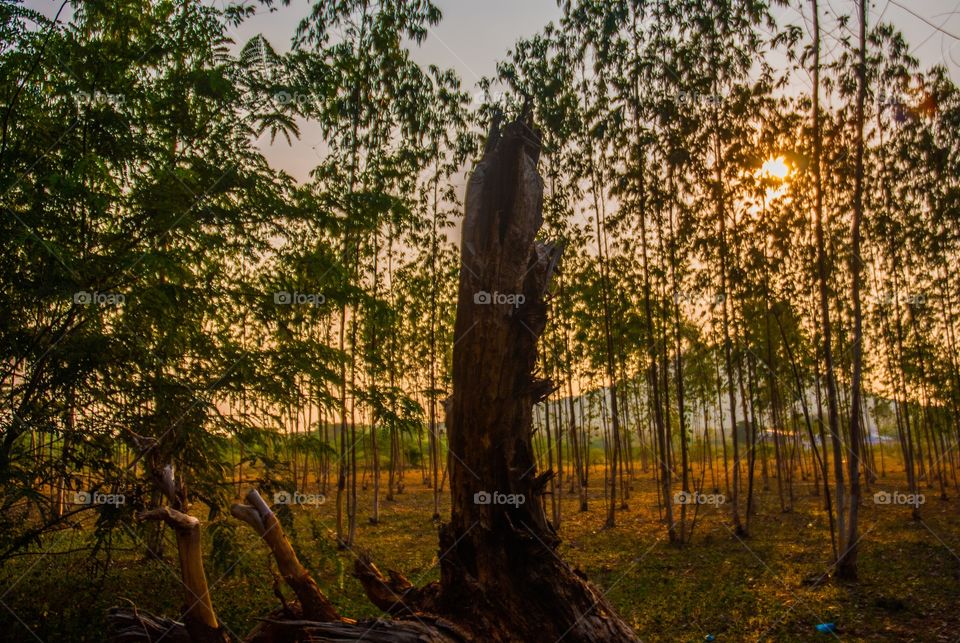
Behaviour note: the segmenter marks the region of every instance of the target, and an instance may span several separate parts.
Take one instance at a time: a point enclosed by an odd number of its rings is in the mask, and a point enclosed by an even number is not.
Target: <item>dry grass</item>
[[[955,500],[944,502],[929,488],[920,523],[911,520],[909,508],[875,504],[869,496],[861,511],[861,580],[853,584],[831,579],[829,529],[820,501],[809,482],[797,484],[793,512],[781,512],[774,479],[768,491],[758,482],[756,509],[748,539],[733,536],[726,507],[705,507],[699,512],[693,542],[683,547],[670,546],[657,511],[656,490],[650,474],[639,474],[632,486],[629,508],[618,515],[617,528],[605,531],[601,470],[593,472],[589,512],[579,512],[575,497],[563,496],[560,556],[586,573],[646,641],[704,641],[710,634],[720,641],[804,641],[835,638],[815,631],[818,623],[833,622],[840,640],[960,641],[960,521]],[[28,627],[42,640],[102,640],[102,610],[127,598],[146,611],[177,615],[181,599],[175,561],[141,561],[143,542],[131,534],[122,545],[128,547],[102,568],[103,560],[75,554],[22,557],[2,569],[3,603],[11,607],[0,615],[0,640],[30,640]],[[437,526],[430,520],[433,493],[421,483],[419,473],[407,473],[407,490],[393,502],[383,502],[380,524],[368,523],[371,489],[361,490],[356,540],[384,568],[395,568],[419,585],[438,578]],[[224,520],[207,529],[208,570],[215,608],[230,631],[240,635],[276,603],[265,549],[250,532]],[[321,506],[292,509],[287,528],[302,559],[343,614],[358,616],[377,614],[350,573],[356,551],[338,551],[334,545],[335,505],[332,500]],[[77,531],[64,534],[54,546],[56,552],[82,544],[91,534]],[[890,474],[869,490],[903,488],[902,476]]]

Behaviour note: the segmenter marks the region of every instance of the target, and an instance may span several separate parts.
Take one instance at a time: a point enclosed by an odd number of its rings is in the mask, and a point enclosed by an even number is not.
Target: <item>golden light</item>
[[[782,181],[788,177],[790,173],[790,169],[783,156],[767,159],[762,165],[758,174],[764,178],[776,179]]]
[[[791,169],[783,156],[768,158],[756,172],[756,177],[778,183],[780,185],[768,185],[766,189],[765,200],[769,203],[781,198],[787,194],[788,190],[788,179],[791,173]]]

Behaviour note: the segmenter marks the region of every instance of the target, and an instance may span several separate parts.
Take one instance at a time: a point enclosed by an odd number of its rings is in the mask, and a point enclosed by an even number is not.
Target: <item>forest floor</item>
[[[617,515],[616,529],[602,530],[605,517],[601,468],[592,473],[589,512],[579,512],[576,498],[563,495],[560,556],[586,573],[645,641],[743,641],[879,640],[960,641],[960,513],[957,499],[941,502],[936,489],[926,489],[921,521],[912,521],[909,507],[875,504],[872,494],[878,490],[903,490],[902,477],[890,474],[872,486],[861,511],[860,581],[846,584],[830,578],[829,524],[811,482],[795,483],[794,511],[782,513],[775,479],[765,491],[758,478],[756,509],[747,539],[734,536],[726,505],[700,509],[692,543],[681,548],[667,544],[665,527],[658,519],[656,486],[648,473],[634,481],[628,509]],[[0,573],[0,640],[39,641],[103,641],[105,612],[110,606],[129,604],[153,613],[177,617],[182,599],[179,570],[169,533],[165,560],[144,560],[144,534],[126,530],[127,536],[115,542],[112,558],[89,556],[90,529],[64,530],[33,553],[10,561]],[[406,488],[395,503],[383,501],[380,524],[370,524],[371,489],[361,490],[355,551],[338,551],[335,544],[335,502],[292,509],[293,524],[285,527],[301,558],[342,614],[357,617],[378,615],[351,574],[356,552],[367,551],[382,569],[396,568],[418,586],[438,578],[437,526],[430,519],[433,493],[422,484],[419,471],[406,473]],[[214,605],[225,626],[239,638],[277,604],[266,549],[247,527],[226,519],[205,530],[207,570]],[[835,623],[836,635],[816,631],[819,623]],[[450,511],[444,501],[441,516]]]

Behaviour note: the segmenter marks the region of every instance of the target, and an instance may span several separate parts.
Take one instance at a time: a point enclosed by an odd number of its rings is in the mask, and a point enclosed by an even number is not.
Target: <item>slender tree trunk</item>
[[[841,556],[846,549],[844,542],[847,533],[845,520],[846,508],[846,499],[843,466],[843,447],[839,429],[838,399],[832,352],[832,332],[830,318],[828,290],[829,273],[826,258],[823,216],[823,187],[821,171],[821,159],[822,139],[819,102],[820,76],[820,38],[818,0],[811,0],[813,9],[814,55],[813,117],[814,127],[814,163],[816,259],[819,286],[823,367],[827,390],[828,424],[833,447],[835,477]]]
[[[862,424],[862,364],[863,360],[862,339],[861,283],[862,261],[860,256],[861,242],[861,221],[863,214],[864,170],[864,110],[866,94],[866,38],[867,0],[860,0],[859,49],[859,59],[857,68],[858,88],[856,103],[856,164],[853,202],[852,239],[850,266],[852,277],[852,299],[854,322],[852,345],[852,362],[850,424],[848,475],[850,479],[849,518],[843,548],[837,566],[837,573],[841,578],[853,579],[857,577],[858,533],[858,517],[860,501],[861,439]]]

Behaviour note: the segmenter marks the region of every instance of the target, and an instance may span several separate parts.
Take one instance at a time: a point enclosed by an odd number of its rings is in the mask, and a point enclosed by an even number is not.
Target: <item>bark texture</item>
[[[536,375],[537,345],[547,320],[547,288],[560,253],[557,247],[534,240],[542,224],[543,182],[536,169],[540,148],[539,135],[523,119],[506,125],[502,133],[495,122],[482,159],[474,169],[467,188],[462,237],[462,262],[453,354],[453,393],[446,410],[453,514],[440,533],[441,575],[438,611],[456,622],[468,623],[487,640],[636,641],[635,633],[617,616],[601,594],[556,554],[559,539],[543,510],[540,498],[553,471],[537,473],[532,442],[532,408],[552,390],[551,382]]]

